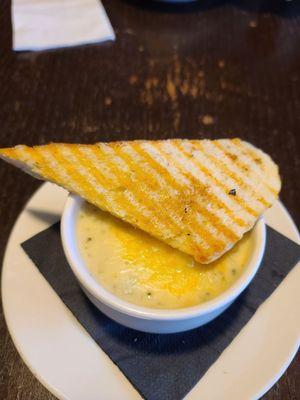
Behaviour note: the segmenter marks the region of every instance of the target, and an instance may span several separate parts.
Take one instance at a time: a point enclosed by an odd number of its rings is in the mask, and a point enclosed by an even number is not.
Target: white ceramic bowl
[[[83,290],[96,307],[109,317],[121,324],[131,328],[146,332],[161,333],[171,333],[189,330],[205,324],[215,318],[225,310],[239,295],[248,285],[255,275],[261,262],[265,246],[265,224],[262,218],[258,220],[252,232],[254,242],[253,251],[246,266],[245,265],[244,271],[234,284],[224,292],[215,298],[200,305],[181,309],[164,310],[141,307],[122,300],[107,290],[98,283],[89,272],[83,260],[80,255],[77,245],[76,228],[77,216],[85,200],[75,195],[69,195],[65,205],[61,223],[61,234],[64,251],[71,268]]]

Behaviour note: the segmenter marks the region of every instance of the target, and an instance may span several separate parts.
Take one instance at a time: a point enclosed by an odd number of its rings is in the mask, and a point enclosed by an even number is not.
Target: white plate
[[[94,400],[98,399],[115,400],[140,399],[139,395],[126,378],[85,331],[58,297],[25,254],[19,244],[59,220],[67,193],[53,184],[46,183],[34,194],[19,217],[9,239],[5,255],[2,276],[2,291],[4,311],[9,331],[18,350],[25,362],[36,377],[59,399],[78,400]],[[217,400],[237,399],[242,400],[256,399],[263,395],[279,378],[288,366],[297,351],[300,341],[299,289],[300,273],[300,264],[288,276],[272,295],[258,310],[252,319],[212,366],[201,380],[187,396],[186,400],[202,399]],[[291,239],[299,243],[299,235],[293,222],[284,207],[279,202],[266,213],[266,222],[274,228]]]

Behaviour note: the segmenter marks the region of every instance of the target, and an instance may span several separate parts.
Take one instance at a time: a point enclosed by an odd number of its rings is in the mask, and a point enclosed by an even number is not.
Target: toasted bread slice
[[[268,155],[248,143],[238,139],[228,140],[185,140],[175,139],[158,141],[138,141],[99,143],[91,145],[71,144],[53,144],[31,147],[22,145],[12,148],[0,149],[0,157],[40,179],[51,181],[81,196],[91,203],[133,225],[176,248],[191,255],[200,263],[209,263],[217,259],[234,245],[246,232],[252,228],[258,218],[277,198],[281,185],[277,167]]]

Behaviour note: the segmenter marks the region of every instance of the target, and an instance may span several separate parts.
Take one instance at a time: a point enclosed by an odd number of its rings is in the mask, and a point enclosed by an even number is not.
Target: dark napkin
[[[220,355],[249,320],[259,306],[274,290],[298,261],[300,254],[300,246],[269,227],[267,229],[267,239],[265,255],[261,266],[254,280],[250,285],[231,307],[215,320],[204,326],[185,333],[163,335],[143,333],[126,328],[109,319],[94,307],[81,290],[66,261],[61,244],[59,222],[23,243],[22,247],[58,295],[99,346],[103,349],[145,399],[152,400],[176,400],[181,399],[188,393]]]

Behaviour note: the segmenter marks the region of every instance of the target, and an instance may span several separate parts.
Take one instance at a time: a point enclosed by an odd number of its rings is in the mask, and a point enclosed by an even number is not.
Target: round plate
[[[59,220],[67,195],[66,191],[50,183],[42,185],[27,204],[17,220],[9,239],[5,255],[2,276],[2,286],[3,306],[8,328],[16,347],[24,361],[33,373],[51,393],[60,399],[77,400],[113,399],[132,400],[141,398],[126,378],[85,331],[58,297],[21,248],[20,243]],[[289,365],[299,346],[300,316],[298,311],[299,297],[300,264],[290,273],[272,295],[257,311],[251,320],[187,396],[185,400],[204,399],[256,399],[263,395],[279,378]],[[282,234],[299,243],[299,235],[293,222],[282,204],[278,202],[265,214],[266,222]]]

